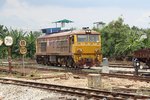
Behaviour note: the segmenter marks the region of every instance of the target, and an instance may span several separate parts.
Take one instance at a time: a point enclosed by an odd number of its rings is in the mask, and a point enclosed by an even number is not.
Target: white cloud
[[[20,2],[17,0],[6,0],[6,5],[4,6],[13,7],[21,7]]]
[[[0,10],[1,13],[0,14],[1,18],[0,19],[1,24],[15,28],[27,29],[28,30],[40,29],[45,27],[54,26],[51,22],[64,18],[73,20],[75,22],[74,25],[76,27],[88,26],[92,26],[94,21],[95,22],[98,21],[102,21],[107,23],[113,20],[118,18],[121,15],[123,15],[125,22],[126,23],[132,26],[133,25],[143,27],[147,27],[148,21],[149,19],[144,17],[150,14],[150,12],[148,11],[132,9],[124,9],[112,7],[108,8],[101,7],[83,8],[72,8],[53,6],[34,6],[30,5],[24,1],[24,2],[20,0],[6,0],[6,2],[3,8],[3,9]]]
[[[150,14],[150,11],[146,11],[148,12],[144,11],[146,12],[142,13],[140,17],[137,19],[137,23],[136,24],[140,23],[139,27],[140,26],[142,26],[142,24],[145,24],[145,26],[150,27],[149,23],[150,21],[150,16],[149,18]]]

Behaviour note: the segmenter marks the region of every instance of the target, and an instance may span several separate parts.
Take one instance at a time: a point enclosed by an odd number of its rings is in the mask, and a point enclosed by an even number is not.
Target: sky
[[[150,5],[150,0],[0,0],[0,24],[4,25],[5,26],[17,29],[28,30],[38,30],[49,27],[55,27],[55,23],[51,23],[62,19],[68,19],[74,21],[74,23],[65,25],[67,26],[71,25],[70,26],[78,28],[87,27],[93,27],[93,23],[101,21],[107,24],[112,21],[118,19],[121,15],[124,20],[124,23],[128,24],[131,26],[136,26],[140,28],[149,28],[150,26],[150,8],[149,3]]]

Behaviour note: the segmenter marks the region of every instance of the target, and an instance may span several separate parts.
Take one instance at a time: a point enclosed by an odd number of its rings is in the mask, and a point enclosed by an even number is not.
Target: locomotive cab
[[[73,45],[72,51],[74,54],[73,59],[74,57],[74,61],[78,64],[77,65],[81,67],[87,66],[90,67],[95,66],[99,66],[101,61],[102,61],[101,50],[101,41],[100,34],[96,33],[97,34],[93,34],[91,30],[87,30],[89,31],[85,31],[85,34],[78,34],[74,36],[75,38],[74,37],[75,41],[74,41],[75,43]]]

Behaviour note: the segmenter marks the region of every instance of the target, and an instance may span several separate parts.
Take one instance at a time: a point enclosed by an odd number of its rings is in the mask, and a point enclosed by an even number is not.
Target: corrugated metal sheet
[[[61,32],[55,34],[45,35],[43,35],[37,38],[47,38],[52,37],[63,36],[70,35],[81,34],[85,34],[87,33],[83,30],[75,30],[71,31]],[[92,34],[101,34],[97,32],[92,30],[91,33]]]
[[[43,31],[41,32],[48,34],[57,33],[61,31],[61,28],[46,28],[41,30]]]

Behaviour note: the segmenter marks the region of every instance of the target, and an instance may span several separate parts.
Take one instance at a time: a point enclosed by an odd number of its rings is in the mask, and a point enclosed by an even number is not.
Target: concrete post
[[[103,58],[102,67],[102,73],[109,73],[109,67],[108,58]]]
[[[101,87],[101,82],[102,84],[101,79],[101,75],[99,74],[89,74],[88,77],[88,87],[91,88],[95,88],[96,89]]]

